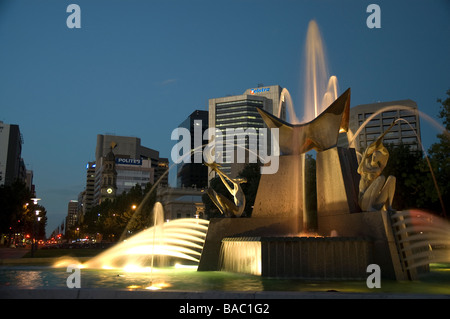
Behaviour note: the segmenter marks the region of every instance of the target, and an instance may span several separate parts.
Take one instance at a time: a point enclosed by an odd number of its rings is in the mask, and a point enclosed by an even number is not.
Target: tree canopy
[[[27,187],[24,182],[18,180],[10,185],[4,185],[0,186],[0,233],[5,234],[10,234],[21,233],[39,239],[45,239],[45,229],[47,222],[46,209],[42,205],[34,204],[32,199],[34,195],[32,193]],[[36,211],[39,211],[39,216],[36,215]]]
[[[94,206],[91,210],[86,213],[83,219],[75,228],[79,228],[80,233],[84,236],[97,234],[102,234],[103,240],[114,241],[119,240],[125,231],[130,235],[146,228],[152,223],[152,210],[156,200],[156,192],[150,193],[147,199],[146,196],[150,191],[152,184],[148,183],[144,189],[138,184],[129,191],[117,196],[114,200],[107,200],[98,205]],[[66,236],[75,236],[74,229],[66,231]]]

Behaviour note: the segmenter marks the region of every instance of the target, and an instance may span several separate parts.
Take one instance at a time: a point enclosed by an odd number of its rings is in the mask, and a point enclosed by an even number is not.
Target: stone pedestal
[[[317,192],[317,202],[318,220],[323,216],[353,213],[360,212],[358,201],[359,183],[360,176],[357,172],[358,165],[355,150],[351,149],[336,147],[317,153],[316,166]]]
[[[252,214],[252,218],[293,218],[297,220],[298,232],[302,230],[303,215],[304,207],[304,180],[305,155],[283,155],[279,157],[279,168],[276,174],[262,174]]]
[[[408,280],[408,274],[402,264],[397,245],[391,224],[390,217],[386,211],[375,211],[373,212],[364,212],[352,214],[341,214],[321,216],[318,225],[318,232],[327,236],[332,232],[336,232],[338,236],[363,238],[372,242],[373,246],[372,255],[373,253],[373,262],[381,267],[381,274],[383,278],[398,280]]]

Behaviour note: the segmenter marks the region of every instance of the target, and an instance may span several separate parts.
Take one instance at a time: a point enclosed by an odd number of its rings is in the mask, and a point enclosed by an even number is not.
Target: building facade
[[[95,188],[99,205],[106,200],[112,200],[116,197],[117,191],[117,174],[115,162],[116,162],[116,158],[111,147],[111,150],[103,157],[99,161],[100,165],[96,166],[97,170],[96,171],[96,184]]]
[[[265,124],[257,110],[257,107],[277,116],[280,112],[282,119],[285,119],[285,102],[280,103],[280,99],[282,88],[276,84],[272,86],[263,86],[256,88],[247,89],[242,95],[228,96],[209,100],[209,128],[215,128],[222,136],[224,143],[222,163],[221,169],[228,175],[235,178],[248,161],[249,157],[248,149],[254,149],[255,146],[250,145],[251,141],[257,141],[258,154],[266,154],[270,155],[270,134],[264,135],[262,128],[267,128]],[[232,151],[224,145],[229,141],[234,141],[233,144],[241,146],[239,148],[235,146]],[[240,150],[244,152],[245,159],[243,162],[237,159]],[[260,148],[259,141],[260,138],[264,138],[266,142],[261,144],[263,148]],[[227,132],[232,132],[234,136],[230,136]],[[210,173],[209,178],[214,176]]]
[[[134,186],[139,185],[143,188],[149,183],[154,184],[155,180],[155,167],[151,167],[151,161],[144,159],[136,159],[124,158],[116,157],[115,162],[115,167],[117,174],[117,178],[116,182],[117,190],[116,189],[117,194],[121,194],[124,192],[129,192]]]
[[[388,133],[384,137],[383,142],[386,144],[392,144],[397,145],[401,144],[408,145],[411,150],[421,150],[420,139],[421,141],[420,120],[417,104],[411,100],[399,100],[397,101],[383,102],[360,105],[354,107],[350,109],[349,127],[350,131],[349,138],[351,139],[353,134],[356,134],[359,128],[364,125],[359,134],[354,138],[354,142],[351,146],[357,150],[362,152],[383,133],[390,128]],[[391,124],[398,119],[394,126],[390,129]],[[370,118],[371,118],[365,125],[364,123]]]
[[[95,190],[95,175],[96,163],[95,161],[93,162],[88,162],[86,166],[86,185],[85,189],[82,193],[82,213],[83,215],[93,207]]]
[[[155,183],[159,183],[158,185],[162,187],[168,187],[169,185],[168,180],[169,176],[168,172],[169,168],[169,162],[168,158],[159,158],[158,164],[155,168]]]
[[[203,190],[193,187],[172,188],[170,187],[159,187],[157,190],[157,195],[156,200],[162,204],[164,208],[164,221],[182,218],[207,218],[204,214],[204,205],[202,200]]]
[[[66,228],[69,229],[73,229],[73,227],[77,224],[78,218],[78,201],[76,200],[70,200],[68,204],[68,210],[66,220]]]
[[[12,124],[7,124],[0,121],[0,185],[10,185],[17,180],[20,180],[26,183],[27,181],[27,173],[24,161],[21,156],[23,141],[23,139],[18,125]]]
[[[194,153],[192,153],[190,157],[190,163],[185,163],[183,162],[177,165],[177,187],[196,187],[200,188],[208,186],[208,168],[202,163],[195,163],[194,158]],[[179,126],[179,128],[184,128],[189,130],[191,138],[190,145],[195,146],[194,139],[195,133],[201,133],[202,138],[205,131],[208,127],[208,111],[196,110],[188,116]],[[203,153],[204,145],[196,152]],[[202,140],[201,144],[203,145],[209,141],[207,140]]]
[[[105,199],[112,199],[121,194],[128,191],[138,183],[143,188],[148,182],[153,184],[160,179],[160,185],[164,186],[168,186],[168,174],[165,174],[168,168],[168,158],[159,158],[159,152],[155,150],[142,146],[140,138],[123,136],[109,135],[97,135],[96,158],[95,164],[91,163],[88,165],[95,166],[94,181],[94,186],[92,206],[100,204]],[[91,185],[92,181],[87,179],[86,190]],[[89,177],[93,175],[88,173]]]

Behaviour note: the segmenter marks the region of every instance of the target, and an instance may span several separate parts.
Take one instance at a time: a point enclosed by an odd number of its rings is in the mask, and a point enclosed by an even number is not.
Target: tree
[[[438,139],[437,143],[432,144],[428,151],[430,158],[430,162],[436,178],[436,182],[440,190],[442,203],[435,192],[432,197],[432,201],[434,204],[444,217],[446,217],[446,209],[448,210],[450,206],[450,185],[449,181],[450,177],[450,102],[450,89],[446,91],[447,97],[445,100],[439,99],[436,101],[441,104],[440,106],[440,111],[438,117],[442,119],[445,129],[445,131],[437,135]]]
[[[45,227],[47,222],[46,211],[45,207],[39,205],[35,205],[31,199],[34,196],[22,181],[18,180],[10,185],[4,185],[0,186],[0,233],[13,235],[19,233],[32,235],[39,239],[45,238]],[[39,220],[37,222],[36,210],[39,210]]]
[[[124,232],[131,234],[144,229],[152,224],[152,210],[156,200],[156,191],[150,192],[152,184],[148,183],[144,189],[139,185],[134,186],[130,191],[122,193],[113,200],[105,200],[100,204],[93,207],[84,217],[83,221],[79,226],[83,235],[101,233],[106,240],[115,241],[119,240]]]
[[[386,166],[383,171],[382,174],[386,176],[392,175],[396,177],[396,182],[395,193],[393,203],[393,207],[397,210],[403,210],[413,208],[423,208],[428,202],[424,189],[424,182],[430,175],[425,166],[422,152],[411,149],[409,145],[401,144],[397,145],[391,144],[385,144],[385,146],[388,150],[389,154],[389,159]]]
[[[428,151],[428,155],[422,152],[410,150],[406,145],[397,145],[399,146],[386,145],[390,154],[389,161],[383,173],[385,176],[393,175],[397,178],[393,207],[398,210],[413,208],[417,208],[429,210],[438,213],[446,218],[446,210],[450,205],[450,163],[450,90],[447,91],[448,98],[444,100],[440,99],[436,100],[441,104],[440,111],[438,116],[442,119],[446,130],[436,136],[439,138],[437,143],[432,144]]]

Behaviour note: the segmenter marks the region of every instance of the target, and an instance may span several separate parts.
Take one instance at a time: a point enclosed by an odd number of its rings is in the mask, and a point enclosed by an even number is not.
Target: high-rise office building
[[[20,180],[26,183],[27,181],[27,174],[24,162],[21,156],[23,139],[18,125],[12,124],[7,124],[0,121],[0,185],[10,185],[17,180]]]
[[[284,100],[281,105],[281,112],[279,112],[280,103],[281,87],[277,85],[271,86],[261,86],[257,88],[248,89],[241,95],[229,96],[218,98],[209,99],[209,128],[213,128],[220,131],[223,137],[224,145],[227,141],[227,128],[235,133],[233,138],[236,144],[244,147],[245,157],[245,163],[238,163],[236,156],[239,150],[235,147],[232,153],[228,151],[225,144],[223,150],[223,157],[222,170],[231,177],[235,177],[243,168],[248,160],[248,153],[245,149],[250,148],[249,141],[256,137],[258,141],[262,136],[261,128],[267,128],[256,108],[260,108],[276,116],[280,113],[282,119],[285,119],[285,104]],[[268,133],[265,138],[267,142],[263,144],[266,149],[260,149],[258,144],[258,152],[262,151],[266,154],[270,153],[270,136]],[[244,133],[239,132],[235,129],[243,129]],[[254,131],[247,130],[254,129]]]
[[[68,211],[66,219],[66,225],[67,229],[69,229],[73,228],[76,224],[78,220],[78,201],[76,200],[70,200],[68,204]]]
[[[26,184],[27,188],[32,192],[30,193],[34,195],[32,196],[35,196],[35,186],[33,182],[33,179],[34,175],[33,170],[26,170]]]
[[[413,100],[401,100],[360,105],[350,108],[349,128],[351,132],[349,135],[350,139],[364,123],[369,118],[375,115],[364,127],[356,137],[353,146],[357,150],[362,152],[374,141],[389,128],[394,121],[401,118],[385,135],[383,140],[385,144],[392,144],[397,145],[401,143],[410,146],[410,150],[422,150],[419,143],[421,135],[420,128],[420,119],[417,105]]]
[[[152,163],[152,167],[156,167],[159,161],[159,152],[155,150],[145,147],[141,145],[141,139],[136,137],[121,136],[113,135],[97,135],[96,156],[96,160],[102,157],[107,155],[110,151],[113,144],[114,153],[116,157],[124,158],[143,159],[150,159]]]
[[[95,161],[93,162],[88,162],[86,166],[86,185],[82,198],[82,211],[83,215],[92,208],[94,200],[95,186],[95,173],[96,163]]]
[[[202,188],[208,186],[208,168],[202,163],[195,163],[194,158],[194,153],[192,153],[190,157],[190,163],[185,163],[183,162],[177,165],[177,187],[193,187]],[[200,133],[202,137],[205,131],[208,127],[208,111],[196,110],[188,116],[179,126],[179,128],[184,128],[189,130],[191,138],[190,144],[193,148],[195,146],[194,139],[195,133]],[[204,140],[202,138],[201,145],[208,143],[208,139]],[[204,147],[201,147],[197,152],[203,153]]]

